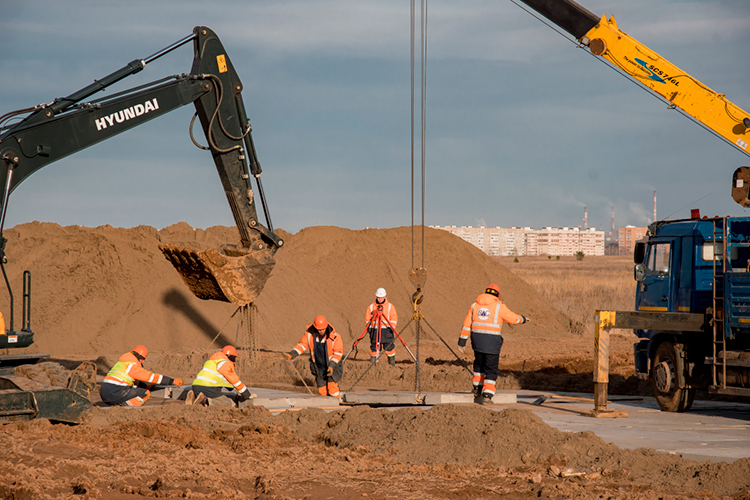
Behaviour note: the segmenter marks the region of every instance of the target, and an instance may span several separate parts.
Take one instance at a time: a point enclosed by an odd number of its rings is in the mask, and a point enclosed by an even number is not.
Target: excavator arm
[[[0,266],[5,257],[5,239],[2,235],[9,196],[24,179],[44,166],[190,103],[194,103],[204,134],[205,146],[201,144],[191,135],[195,144],[211,152],[240,235],[240,243],[206,251],[178,248],[172,245],[161,245],[161,250],[179,272],[190,289],[198,298],[221,300],[244,306],[253,301],[261,291],[274,265],[274,253],[284,242],[273,231],[260,178],[262,172],[251,136],[251,129],[241,96],[242,84],[218,37],[207,27],[196,27],[191,35],[143,60],[135,60],[119,70],[64,98],[0,117],[0,123],[16,116],[27,114],[21,121],[0,129],[0,187]],[[190,41],[194,41],[194,59],[190,73],[166,78],[98,100],[86,100],[90,96],[139,71],[148,63]],[[258,219],[252,182],[255,178],[267,225],[261,224]]]
[[[679,109],[750,157],[750,114],[727,99],[725,95],[716,92],[619,29],[613,15],[598,17],[572,0],[520,0],[571,34],[594,55],[605,59],[620,72],[630,77],[665,100],[670,107]],[[739,177],[748,176],[744,183],[744,194],[736,192],[739,171],[748,167],[742,167],[735,172],[733,196],[736,201],[746,207],[750,206],[747,186],[750,186],[750,171]]]

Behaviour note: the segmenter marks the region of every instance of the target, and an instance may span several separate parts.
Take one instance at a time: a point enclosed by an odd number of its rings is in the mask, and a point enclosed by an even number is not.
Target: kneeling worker
[[[528,318],[511,311],[501,299],[499,287],[495,284],[490,284],[484,293],[479,295],[476,300],[471,306],[465,318],[458,343],[460,352],[464,353],[467,341],[470,335],[475,358],[473,365],[473,392],[479,404],[489,404],[496,391],[496,384],[499,368],[499,357],[503,341],[501,333],[504,320],[510,324],[520,324],[528,322]]]
[[[150,391],[155,386],[183,385],[183,379],[173,378],[146,370],[142,366],[148,354],[147,347],[138,344],[132,351],[122,355],[103,380],[100,389],[100,395],[103,402],[110,405],[141,406],[150,398]]]
[[[197,375],[192,384],[192,390],[187,394],[186,404],[203,404],[207,402],[211,405],[232,405],[256,397],[242,382],[236,372],[236,361],[237,351],[233,346],[227,345],[220,351],[213,354],[204,364],[202,369]],[[233,388],[237,391],[236,400],[222,394],[222,387]]]
[[[340,397],[339,383],[343,375],[343,367],[341,362],[343,355],[343,342],[333,326],[329,324],[324,316],[318,315],[314,320],[313,324],[307,325],[304,335],[292,351],[283,354],[291,360],[310,349],[310,367],[311,373],[316,380],[319,395],[324,396]]]

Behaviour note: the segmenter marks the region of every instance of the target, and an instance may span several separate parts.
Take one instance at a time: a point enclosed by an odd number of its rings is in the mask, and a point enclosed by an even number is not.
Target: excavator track
[[[181,248],[173,244],[166,244],[158,246],[166,258],[171,262],[193,294],[200,299],[226,301],[242,307],[253,302],[261,292],[275,264],[274,253],[267,249],[251,251],[243,247],[228,245],[215,249],[200,251],[189,248]]]

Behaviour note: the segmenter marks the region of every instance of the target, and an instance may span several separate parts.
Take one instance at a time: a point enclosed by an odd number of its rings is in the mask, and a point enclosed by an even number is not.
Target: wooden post
[[[595,340],[594,393],[595,411],[606,411],[609,364],[609,328],[614,324],[616,311],[596,311],[595,332]]]

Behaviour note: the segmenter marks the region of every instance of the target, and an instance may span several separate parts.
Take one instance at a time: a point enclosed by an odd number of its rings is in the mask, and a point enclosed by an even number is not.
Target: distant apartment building
[[[618,246],[619,248],[620,254],[633,254],[635,243],[645,237],[648,230],[646,227],[637,227],[629,225],[628,226],[619,228]]]
[[[458,236],[475,246],[490,256],[507,256],[538,255],[571,256],[581,251],[586,255],[604,255],[604,231],[598,231],[594,229],[584,230],[566,227],[556,228],[549,227],[538,230],[529,227],[493,228],[464,226],[460,227],[452,226],[443,227],[433,226],[438,229],[442,229]]]

